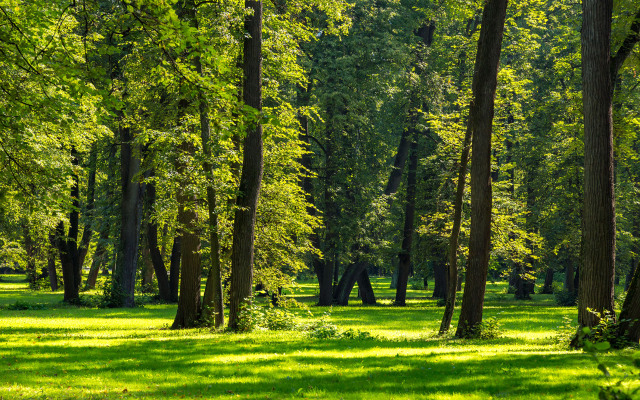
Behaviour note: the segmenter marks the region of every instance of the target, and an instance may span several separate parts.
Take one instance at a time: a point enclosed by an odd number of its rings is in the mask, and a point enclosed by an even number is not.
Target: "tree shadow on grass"
[[[599,381],[598,371],[582,353],[539,354],[517,353],[501,353],[489,344],[483,348],[478,347],[465,350],[460,347],[442,348],[442,340],[403,342],[380,340],[310,340],[300,336],[255,337],[223,334],[203,338],[161,337],[151,340],[130,339],[113,343],[81,340],[68,346],[26,343],[21,347],[1,352],[0,382],[40,391],[53,397],[88,398],[99,394],[99,398],[118,398],[124,395],[153,399],[184,395],[190,398],[202,395],[206,398],[240,395],[244,398],[281,398],[287,396],[329,398],[422,398],[439,393],[445,398],[454,394],[473,395],[488,398],[492,396],[541,398],[594,389]],[[65,387],[64,392],[56,392],[61,384]]]

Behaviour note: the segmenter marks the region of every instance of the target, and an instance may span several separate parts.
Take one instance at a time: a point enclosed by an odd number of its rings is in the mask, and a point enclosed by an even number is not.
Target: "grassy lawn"
[[[205,329],[182,331],[167,330],[175,314],[176,305],[148,305],[134,309],[95,309],[68,307],[61,304],[62,293],[29,292],[21,276],[2,275],[0,286],[0,399],[105,399],[128,398],[162,399],[166,398],[263,399],[301,398],[334,399],[486,399],[499,398],[598,399],[598,385],[608,383],[588,355],[556,345],[555,335],[565,316],[575,318],[575,308],[554,307],[552,295],[535,295],[533,301],[517,302],[506,294],[504,283],[488,284],[485,317],[495,316],[501,325],[502,338],[485,341],[466,341],[434,337],[443,311],[425,290],[410,290],[408,307],[391,306],[392,293],[385,278],[373,281],[380,306],[362,307],[354,296],[349,307],[322,308],[313,306],[313,282],[301,283],[296,295],[316,317],[330,310],[331,321],[343,329],[364,330],[375,336],[370,339],[312,339],[302,332],[257,332],[245,334],[215,333]],[[602,356],[617,378],[630,369],[632,351],[627,350]],[[42,305],[44,309],[10,310],[8,306],[18,301]]]

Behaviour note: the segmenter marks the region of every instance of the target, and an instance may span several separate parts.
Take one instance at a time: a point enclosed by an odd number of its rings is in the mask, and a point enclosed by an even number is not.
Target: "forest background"
[[[65,302],[81,303],[80,290],[94,287],[101,270],[112,276],[104,286],[104,306],[134,307],[136,292],[156,292],[162,301],[180,301],[173,327],[192,327],[204,319],[221,328],[225,299],[230,299],[230,328],[238,329],[238,313],[256,283],[277,298],[279,291],[312,272],[319,279],[318,304],[346,304],[356,282],[364,303],[376,303],[369,275],[395,274],[396,304],[404,305],[408,276],[435,277],[434,297],[447,298],[452,271],[463,280],[467,262],[472,210],[470,191],[461,192],[459,246],[450,247],[458,177],[467,175],[461,156],[470,145],[466,135],[483,13],[497,2],[449,1],[358,1],[349,3],[338,0],[248,2],[228,1],[142,1],[2,2],[1,12],[0,159],[0,263],[25,270],[32,289],[63,286]],[[562,291],[569,302],[577,298],[584,256],[585,141],[583,111],[583,7],[576,2],[530,0],[508,4],[504,25],[491,140],[491,244],[488,262],[490,280],[508,279],[518,300],[531,297],[535,277],[546,278],[541,292]],[[612,60],[622,60],[612,78],[612,169],[615,191],[615,267],[609,269],[611,277],[631,285],[638,262],[638,126],[638,38],[640,10],[634,0],[613,2],[609,46]],[[241,203],[250,191],[243,183],[251,169],[247,161],[259,147],[264,170],[254,171],[253,182],[261,183],[255,205]],[[235,226],[247,210],[256,213],[249,232]],[[201,274],[206,275],[206,289],[201,299]],[[258,43],[260,55],[249,49]]]

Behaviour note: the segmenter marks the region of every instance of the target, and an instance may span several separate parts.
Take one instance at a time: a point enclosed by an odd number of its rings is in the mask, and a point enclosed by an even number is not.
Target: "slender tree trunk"
[[[411,263],[411,254],[414,229],[415,201],[416,193],[416,181],[418,158],[418,140],[417,136],[414,132],[410,147],[409,164],[407,178],[407,190],[405,208],[405,217],[401,252],[398,256],[399,260],[398,271],[398,282],[396,291],[395,304],[402,306],[406,305],[406,293]]]
[[[35,255],[35,245],[33,241],[28,227],[26,223],[23,226],[23,231],[24,247],[26,255],[27,260],[26,269],[26,275],[30,290],[31,289],[36,289],[37,281],[37,275]]]
[[[241,176],[233,229],[233,241],[231,278],[229,327],[233,330],[238,330],[239,313],[243,303],[252,295],[255,226],[256,218],[256,212],[263,172],[262,131],[262,127],[259,117],[256,121],[252,121],[244,143],[243,167]],[[244,74],[243,97],[245,104],[260,114],[262,106],[262,1],[245,0],[245,7],[254,11],[245,18],[245,34],[243,54]]]
[[[58,280],[55,262],[55,255],[53,247],[49,249],[47,256],[47,263],[50,286],[52,291],[58,291]],[[50,241],[54,240],[50,235]]]
[[[180,269],[181,271],[181,252],[182,230],[178,229],[175,234],[174,240],[173,241],[171,254],[170,259],[170,275],[169,280],[170,296],[170,300],[177,303],[179,295]]]
[[[574,274],[574,265],[572,261],[570,260],[569,259],[565,265],[565,278],[564,287],[566,291],[572,292],[572,293],[576,291],[575,289],[574,280],[575,279]]]
[[[614,314],[615,220],[613,165],[612,105],[612,92],[610,50],[610,43],[613,0],[583,0],[583,27],[581,32],[584,123],[584,231],[583,264],[580,271],[579,300],[579,322],[581,326],[593,327],[601,320],[597,313],[608,312]]]
[[[473,328],[482,322],[482,315],[489,257],[492,200],[491,193],[491,137],[497,76],[507,4],[507,0],[488,0],[484,8],[473,81],[473,99],[470,112],[470,121],[473,130],[472,137],[471,202],[471,226],[469,246],[469,265],[467,272],[460,317],[456,333],[457,337],[463,337]]]
[[[459,290],[458,273],[457,260],[458,256],[459,238],[461,228],[462,216],[462,207],[469,157],[473,128],[472,126],[471,115],[473,107],[470,107],[468,120],[461,155],[461,159],[458,168],[458,177],[454,202],[454,211],[452,231],[449,240],[447,275],[448,279],[447,286],[447,295],[443,317],[439,331],[440,335],[447,333],[450,327],[455,307],[457,290]]]
[[[146,234],[147,244],[149,249],[151,262],[158,282],[159,296],[163,301],[171,301],[171,294],[168,274],[165,265],[164,259],[160,251],[158,244],[158,231],[157,222],[149,216],[146,223]],[[148,208],[150,214],[154,207],[156,199],[156,190],[155,185],[151,179],[147,183],[146,195]],[[154,171],[150,170],[150,177],[154,177]]]
[[[142,253],[143,265],[142,278],[141,285],[143,293],[153,293],[153,283],[154,269],[148,245],[143,246]]]
[[[97,147],[95,142],[91,149],[89,157],[89,175],[87,185],[87,202],[85,208],[83,232],[78,249],[78,264],[81,272],[87,254],[93,233],[92,226],[94,217],[93,213],[95,198],[95,184],[97,164]],[[82,282],[78,282],[79,285]]]
[[[105,265],[107,252],[106,242],[108,239],[108,228],[106,228],[100,233],[100,238],[97,244],[96,249],[93,255],[92,262],[85,284],[84,290],[96,289],[95,287],[99,273],[100,267]]]

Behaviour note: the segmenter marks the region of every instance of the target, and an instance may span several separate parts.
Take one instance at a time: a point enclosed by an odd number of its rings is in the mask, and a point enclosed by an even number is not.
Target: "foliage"
[[[466,327],[461,337],[467,339],[476,339],[489,340],[499,338],[501,335],[501,331],[500,327],[501,325],[495,317],[491,317],[484,320],[480,323],[470,327]]]
[[[561,289],[559,290],[554,290],[554,296],[556,304],[560,306],[571,307],[575,306],[577,303],[577,291],[569,291],[565,289]]]

